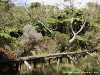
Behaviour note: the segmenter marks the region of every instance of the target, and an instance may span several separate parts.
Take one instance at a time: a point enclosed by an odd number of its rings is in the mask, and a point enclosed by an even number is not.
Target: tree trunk
[[[75,40],[76,36],[76,34],[73,35],[75,36],[71,37],[73,38],[69,40],[69,43],[71,43]]]

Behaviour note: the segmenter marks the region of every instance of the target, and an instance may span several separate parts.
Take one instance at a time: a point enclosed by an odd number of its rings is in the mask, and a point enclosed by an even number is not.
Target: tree
[[[84,27],[86,23],[86,20],[84,23],[81,27],[79,31],[76,32],[74,31],[72,26],[73,22],[73,18],[72,16],[71,26],[71,30],[73,34],[73,36],[69,41],[69,43],[72,43],[75,39],[77,35],[81,32]]]
[[[89,14],[91,21],[94,21],[99,22],[99,19],[100,15],[99,14],[100,10],[98,9],[100,9],[100,5],[98,3],[88,2],[87,4],[87,8],[90,13]],[[91,10],[90,11],[90,9],[91,9]]]

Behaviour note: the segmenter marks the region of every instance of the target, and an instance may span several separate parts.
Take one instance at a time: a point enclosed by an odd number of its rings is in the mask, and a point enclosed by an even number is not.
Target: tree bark
[[[69,43],[71,43],[75,40],[76,36],[76,34],[72,37],[73,38],[69,40]]]

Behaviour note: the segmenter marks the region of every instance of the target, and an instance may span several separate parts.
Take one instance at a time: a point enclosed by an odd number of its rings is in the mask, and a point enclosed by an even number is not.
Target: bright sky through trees
[[[39,2],[45,4],[46,5],[50,4],[48,5],[54,5],[59,4],[59,7],[62,8],[63,8],[62,3],[64,3],[64,0],[11,0],[14,2],[19,5],[25,6],[23,5],[25,5],[25,1],[29,6],[30,3],[35,2]],[[91,2],[95,2],[100,3],[100,0],[75,0],[75,5],[78,9],[79,8],[85,7],[86,3]]]

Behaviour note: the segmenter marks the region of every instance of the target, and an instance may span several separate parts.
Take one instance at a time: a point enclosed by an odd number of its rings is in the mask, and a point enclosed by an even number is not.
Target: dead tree
[[[69,41],[70,44],[74,41],[76,37],[83,29],[84,28],[87,21],[85,19],[85,21],[81,27],[76,33],[73,28],[73,23],[75,14],[74,9],[74,0],[69,0],[70,7],[69,5],[70,8],[69,8],[72,14],[72,18],[70,27],[72,32],[73,36]]]
[[[69,41],[70,44],[74,41],[76,37],[82,30],[85,26],[86,22],[86,19],[85,21],[81,27],[79,31],[75,32],[73,29],[73,25],[74,17],[72,17],[71,23],[70,28],[71,26],[71,30],[73,34],[73,36]]]

